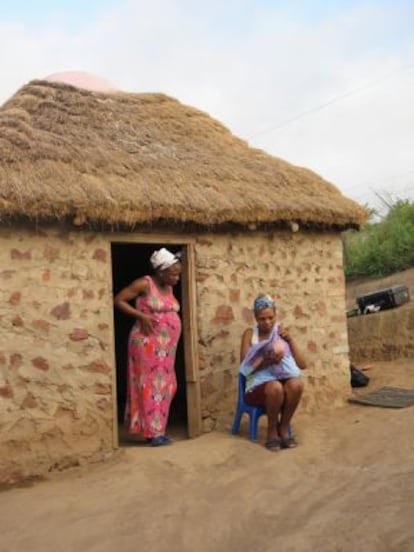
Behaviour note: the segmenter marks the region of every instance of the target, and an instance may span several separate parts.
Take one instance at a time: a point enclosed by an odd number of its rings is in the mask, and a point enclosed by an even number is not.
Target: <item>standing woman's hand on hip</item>
[[[154,328],[154,325],[156,321],[155,317],[149,315],[141,314],[139,317],[140,324],[142,331],[145,335],[148,335],[153,332]]]

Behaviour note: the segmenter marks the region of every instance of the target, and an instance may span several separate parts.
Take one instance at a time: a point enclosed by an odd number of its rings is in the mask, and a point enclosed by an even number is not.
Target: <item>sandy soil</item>
[[[217,432],[189,441],[178,434],[174,446],[155,449],[136,443],[122,448],[113,460],[105,464],[51,475],[49,479],[29,487],[11,489],[0,493],[0,552],[138,552],[145,549],[154,552],[233,552],[311,552],[411,552],[414,548],[414,406],[403,409],[389,409],[345,403],[343,407],[312,416],[299,411],[293,428],[301,445],[297,449],[271,453],[263,448],[264,430],[261,426],[260,443],[251,443],[247,438],[247,428],[243,425],[240,437]],[[360,394],[387,384],[414,389],[414,363],[412,359],[389,362],[375,362],[367,373],[372,378],[368,388],[349,392]],[[414,269],[381,280],[352,282],[347,289],[348,306],[352,306],[356,294],[395,284],[406,284],[414,294]]]
[[[245,426],[241,435],[235,438],[228,433],[211,433],[194,440],[182,440],[169,447],[154,449],[141,445],[125,447],[113,461],[106,464],[57,474],[28,488],[16,488],[0,493],[0,552],[86,551],[91,552],[168,551],[261,552],[270,551],[367,552],[414,551],[413,503],[414,459],[413,451],[414,408],[389,409],[346,404],[342,407],[313,417],[299,413],[294,427],[301,445],[297,449],[271,453],[263,447],[263,427],[258,444],[248,442]],[[414,388],[414,370],[411,362],[396,361],[391,363],[376,363],[368,373],[372,377],[369,387],[358,392],[374,389],[385,384]]]

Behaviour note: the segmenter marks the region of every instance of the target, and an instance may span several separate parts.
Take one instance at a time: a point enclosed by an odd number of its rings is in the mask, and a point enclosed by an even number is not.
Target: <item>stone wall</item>
[[[112,325],[111,292],[109,272],[110,263],[108,244],[104,238],[93,234],[60,232],[56,230],[32,232],[13,229],[9,231],[2,229],[0,235],[0,480],[12,480],[80,463],[84,460],[102,459],[113,448],[112,345],[111,329]]]
[[[352,317],[348,319],[350,354],[352,361],[357,364],[364,361],[387,361],[402,358],[414,358],[414,344],[413,340],[414,330],[414,302],[409,303],[389,310],[381,311],[377,313]]]
[[[196,273],[198,302],[199,352],[203,428],[207,430],[225,425],[234,411],[237,393],[237,378],[241,335],[246,327],[253,323],[251,308],[255,296],[261,291],[269,291],[275,296],[278,306],[278,317],[297,340],[308,359],[309,369],[304,373],[306,389],[301,408],[309,412],[324,407],[342,403],[349,393],[349,367],[347,329],[345,311],[345,287],[340,237],[336,234],[323,234],[280,232],[271,234],[244,233],[229,236],[207,235],[198,238],[196,248]]]
[[[114,235],[47,229],[36,231],[2,228],[0,234],[0,481],[8,481],[105,458],[113,451],[114,397],[114,356],[110,242]],[[243,330],[253,323],[251,308],[254,297],[261,291],[270,291],[277,298],[279,319],[288,327],[307,355],[309,368],[305,373],[306,391],[301,408],[307,412],[341,403],[349,392],[348,351],[341,241],[338,234],[321,234],[281,232],[269,234],[251,232],[231,235],[199,235],[195,239],[198,346],[203,431],[223,427],[232,416],[236,402],[240,341]],[[116,239],[134,240],[135,236],[117,234]]]

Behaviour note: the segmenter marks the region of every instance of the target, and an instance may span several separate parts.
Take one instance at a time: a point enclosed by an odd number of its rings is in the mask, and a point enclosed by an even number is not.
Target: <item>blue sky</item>
[[[291,162],[314,170],[339,187],[343,193],[363,203],[376,204],[378,193],[414,199],[414,163],[412,153],[414,141],[414,1],[388,0],[355,1],[279,0],[100,0],[0,0],[0,33],[1,71],[0,102],[4,101],[27,81],[61,71],[82,70],[105,77],[122,89],[135,92],[160,91],[208,112],[252,145]]]
[[[117,2],[113,0],[8,0],[0,0],[0,20],[18,21],[24,24],[31,25],[44,25],[58,19],[65,20],[69,24],[85,24],[89,18],[97,17],[107,6],[115,6]]]

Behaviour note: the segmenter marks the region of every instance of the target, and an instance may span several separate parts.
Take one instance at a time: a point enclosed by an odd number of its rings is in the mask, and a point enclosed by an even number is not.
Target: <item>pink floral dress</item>
[[[167,296],[161,293],[150,276],[146,276],[149,286],[148,295],[137,297],[136,308],[145,314],[155,317],[154,331],[146,336],[141,330],[139,320],[134,324],[129,335],[128,358],[127,395],[125,415],[125,424],[131,434],[141,434],[148,439],[165,433],[171,403],[177,388],[175,369],[175,357],[177,345],[181,332],[181,321],[178,313],[180,308],[170,286]]]

